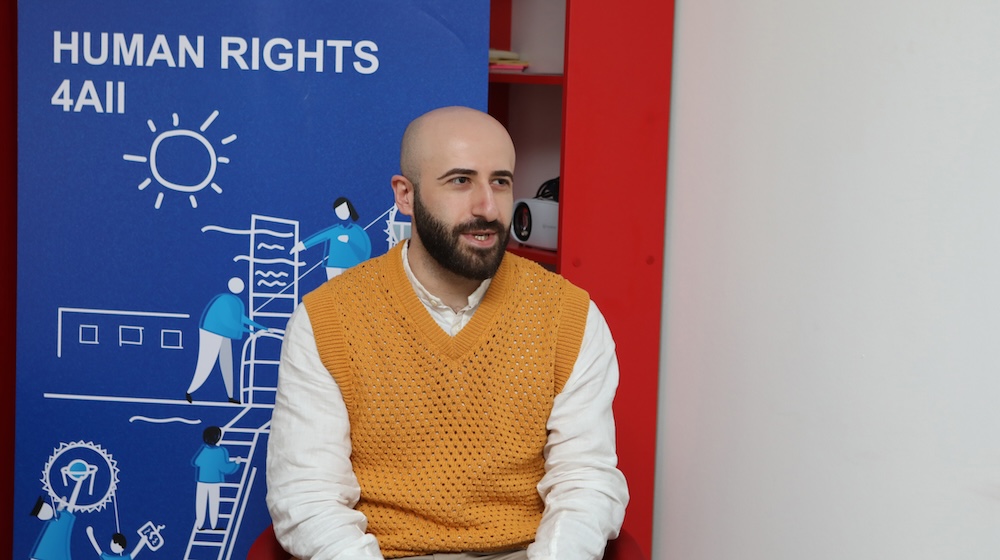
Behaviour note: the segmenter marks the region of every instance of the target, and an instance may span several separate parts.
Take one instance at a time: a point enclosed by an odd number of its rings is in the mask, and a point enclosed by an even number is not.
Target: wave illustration
[[[264,280],[259,280],[257,283],[258,286],[274,287],[275,286],[287,286],[288,283],[278,280],[272,282]]]
[[[264,271],[258,270],[254,274],[267,278],[270,277],[276,278],[280,278],[287,277],[290,275],[286,272]]]
[[[282,245],[276,244],[267,244],[262,242],[257,245],[257,250],[265,249],[272,250],[283,250],[286,248]]]
[[[215,231],[223,233],[244,235],[255,234],[271,235],[272,236],[282,238],[289,238],[294,237],[294,232],[280,232],[272,230],[259,228],[257,229],[238,229],[212,225],[208,225],[201,228],[201,232]]]
[[[233,258],[234,263],[242,261],[253,262],[259,264],[278,264],[294,266],[303,266],[305,262],[297,262],[284,258],[268,259],[252,258],[247,255],[239,255]]]
[[[138,421],[142,421],[155,424],[172,423],[177,422],[192,425],[196,425],[202,422],[199,420],[193,420],[179,417],[159,418],[151,418],[137,415],[130,418],[129,421],[130,423]]]

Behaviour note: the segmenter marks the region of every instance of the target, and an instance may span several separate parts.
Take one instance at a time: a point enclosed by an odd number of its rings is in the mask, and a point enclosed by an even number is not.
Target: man
[[[586,560],[601,558],[607,540],[617,536],[629,496],[623,475],[617,469],[612,402],[619,378],[614,345],[605,321],[586,293],[531,262],[505,252],[513,207],[514,147],[504,127],[489,115],[468,108],[452,107],[433,110],[409,124],[401,145],[401,174],[391,178],[397,207],[413,221],[412,237],[385,255],[357,265],[306,296],[291,319],[285,334],[267,461],[268,504],[279,542],[299,559],[449,558]]]

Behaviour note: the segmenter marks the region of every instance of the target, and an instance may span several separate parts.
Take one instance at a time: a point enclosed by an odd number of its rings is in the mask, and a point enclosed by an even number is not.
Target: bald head
[[[485,142],[493,144],[500,150],[509,150],[512,170],[513,166],[514,150],[513,144],[507,131],[502,124],[489,114],[468,107],[452,106],[433,110],[422,115],[411,122],[405,130],[401,144],[400,169],[403,175],[414,181],[419,181],[421,167],[428,159],[440,151],[448,149],[451,142]]]

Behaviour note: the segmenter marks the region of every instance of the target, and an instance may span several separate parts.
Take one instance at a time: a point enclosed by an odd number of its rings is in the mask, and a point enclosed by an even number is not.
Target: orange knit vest
[[[580,349],[589,302],[587,293],[530,261],[508,253],[471,321],[455,337],[448,336],[434,321],[415,294],[402,266],[401,246],[350,269],[304,297],[321,358],[343,393],[351,424],[352,464],[362,491],[357,507],[368,519],[368,532],[376,537],[385,558],[463,551],[494,551],[526,547],[533,540],[544,508],[536,487],[544,473],[543,449],[547,438],[546,424],[554,399],[569,377]]]

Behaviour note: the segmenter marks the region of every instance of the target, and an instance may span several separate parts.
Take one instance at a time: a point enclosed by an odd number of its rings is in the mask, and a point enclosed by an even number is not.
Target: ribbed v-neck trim
[[[502,309],[509,290],[509,285],[513,280],[510,261],[505,254],[504,258],[490,285],[469,322],[456,335],[452,336],[440,327],[420,300],[403,267],[402,243],[393,248],[395,255],[387,259],[388,275],[391,280],[393,291],[405,307],[409,316],[430,345],[439,353],[454,359],[461,357],[474,348],[489,326],[494,323],[497,314]]]

